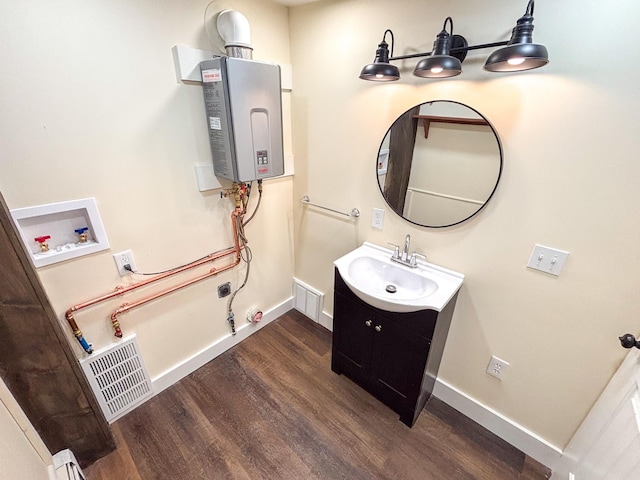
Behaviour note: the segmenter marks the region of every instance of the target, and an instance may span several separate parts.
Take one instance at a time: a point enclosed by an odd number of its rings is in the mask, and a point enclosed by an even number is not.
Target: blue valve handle
[[[84,227],[76,229],[73,231],[78,234],[82,234],[89,229],[87,228],[89,227]]]
[[[81,335],[76,338],[86,352],[89,354],[93,353],[93,349],[92,345],[87,342],[82,335]]]

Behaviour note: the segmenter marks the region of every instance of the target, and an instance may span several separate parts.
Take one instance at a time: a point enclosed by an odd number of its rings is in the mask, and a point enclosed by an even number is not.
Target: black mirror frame
[[[455,226],[467,221],[481,212],[489,202],[495,193],[500,182],[502,174],[504,162],[504,157],[502,145],[500,139],[496,130],[492,123],[482,114],[477,110],[463,103],[451,100],[442,100],[430,100],[414,106],[404,111],[396,118],[383,137],[378,148],[378,158],[376,158],[376,167],[375,174],[380,193],[390,209],[404,220],[417,226],[428,228],[445,228]],[[452,223],[444,225],[426,225],[418,223],[406,217],[401,213],[397,212],[395,208],[388,201],[384,194],[383,187],[379,182],[378,165],[378,160],[386,137],[389,133],[391,129],[396,123],[404,115],[412,109],[428,103],[435,103],[438,102],[445,102],[460,105],[471,110],[484,120],[490,128],[496,140],[498,146],[500,161],[499,169],[495,184],[491,192],[482,205],[470,215],[462,219]]]

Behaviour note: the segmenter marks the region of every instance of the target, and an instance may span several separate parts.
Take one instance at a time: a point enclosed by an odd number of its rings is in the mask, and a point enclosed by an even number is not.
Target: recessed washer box
[[[95,198],[82,199],[42,205],[15,209],[10,212],[26,249],[33,264],[37,268],[104,250],[110,247],[98,210]],[[48,251],[43,251],[40,244],[35,238],[50,237],[42,242],[48,244]],[[86,229],[83,233],[87,238],[83,242],[76,230]]]

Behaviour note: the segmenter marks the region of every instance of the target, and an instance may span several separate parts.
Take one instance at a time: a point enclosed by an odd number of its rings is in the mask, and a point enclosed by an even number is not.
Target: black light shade
[[[390,32],[392,40],[392,52],[393,50],[393,34],[390,30],[386,30],[383,36],[383,39],[378,46],[374,62],[363,67],[359,77],[361,79],[372,81],[378,81],[383,82],[399,80],[400,76],[399,70],[396,66],[389,64],[389,52],[388,45],[385,40],[386,34]]]
[[[533,19],[534,0],[530,0],[525,13],[518,21],[512,32],[511,38],[506,46],[492,53],[487,60],[483,69],[494,72],[509,72],[529,70],[543,66],[549,62],[547,49],[542,45],[534,44],[532,38],[532,33],[534,28]]]
[[[399,80],[400,76],[399,69],[395,66],[388,63],[380,62],[374,62],[374,63],[366,65],[362,70],[359,77],[361,79],[372,81],[380,81],[382,82]]]
[[[445,78],[459,75],[462,71],[462,66],[460,60],[450,55],[438,55],[428,57],[420,61],[416,66],[413,73],[417,76],[425,78]]]
[[[417,76],[427,78],[445,78],[459,75],[462,71],[462,67],[460,59],[450,55],[451,46],[452,40],[453,24],[451,17],[447,17],[444,23],[442,31],[437,35],[431,55],[419,62],[416,66],[413,73]],[[449,21],[451,25],[451,34],[446,31],[446,25]]]

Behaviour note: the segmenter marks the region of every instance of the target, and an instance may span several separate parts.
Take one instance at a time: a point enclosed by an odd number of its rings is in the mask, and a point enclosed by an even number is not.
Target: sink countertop
[[[365,241],[361,246],[334,261],[335,266],[343,279],[356,296],[371,306],[393,312],[410,312],[427,309],[441,311],[453,297],[462,285],[464,278],[463,274],[423,261],[418,259],[416,269],[391,261],[393,251]],[[399,283],[402,285],[395,294],[386,291],[386,285]],[[354,268],[364,268],[365,270],[357,272]],[[358,261],[362,258],[370,259],[364,262]]]

